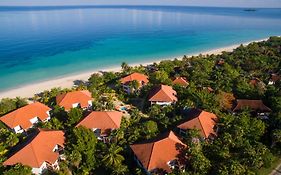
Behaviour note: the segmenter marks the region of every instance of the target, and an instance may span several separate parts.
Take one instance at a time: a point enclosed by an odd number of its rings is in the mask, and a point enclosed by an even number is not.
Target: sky
[[[0,6],[41,6],[74,5],[167,5],[188,6],[208,6],[231,7],[270,7],[281,8],[281,0],[0,0]]]

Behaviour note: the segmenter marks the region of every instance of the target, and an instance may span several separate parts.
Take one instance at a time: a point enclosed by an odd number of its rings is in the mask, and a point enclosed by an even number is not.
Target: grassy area
[[[281,162],[281,156],[279,156],[275,157],[275,158],[271,166],[272,167],[267,168],[263,168],[259,169],[256,173],[258,175],[267,175],[271,173]]]

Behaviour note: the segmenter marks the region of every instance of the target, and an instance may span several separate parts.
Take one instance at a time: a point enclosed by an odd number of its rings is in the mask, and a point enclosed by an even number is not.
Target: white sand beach
[[[6,91],[0,92],[0,99],[4,98],[8,98],[21,97],[26,98],[33,97],[35,93],[36,94],[41,92],[45,90],[49,90],[55,87],[70,88],[74,85],[74,80],[79,80],[86,81],[93,73],[101,71],[120,71],[121,69],[120,65],[116,66],[118,67],[114,67],[103,70],[96,70],[88,71],[83,73],[79,73],[76,75],[67,76],[60,78],[49,80],[42,82],[35,83],[12,89]],[[221,51],[231,51],[241,45],[239,44],[235,44],[237,45],[233,45],[207,51],[201,52],[202,55],[211,54],[219,54],[223,52]],[[130,64],[130,66],[134,66],[142,64],[143,65],[148,65],[153,63],[154,62],[159,62],[162,60],[170,60],[176,58],[180,59],[184,56],[182,55],[178,57],[168,58],[164,58],[160,60],[156,60],[152,62]],[[242,45],[246,45],[252,42],[258,42],[263,41],[268,39],[269,38],[264,38],[266,39],[257,40],[245,43]],[[196,54],[186,54],[186,56],[199,55],[200,53]]]

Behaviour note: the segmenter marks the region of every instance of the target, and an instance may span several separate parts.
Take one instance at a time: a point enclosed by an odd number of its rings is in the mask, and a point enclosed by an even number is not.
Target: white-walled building
[[[68,111],[72,108],[80,107],[84,109],[87,109],[92,107],[92,100],[91,93],[87,90],[83,90],[79,91],[75,91],[62,94],[58,95],[56,98],[56,102],[58,106],[64,107],[65,110]]]
[[[170,105],[174,103],[178,100],[176,96],[177,94],[177,93],[171,86],[163,85],[159,85],[151,90],[149,97],[149,101],[152,105],[155,104],[163,106]]]
[[[129,75],[127,75],[127,76],[120,79],[120,81],[122,85],[125,92],[129,94],[141,88],[146,85],[147,85],[148,81],[149,83],[148,76],[145,75],[140,73],[133,73]],[[132,89],[131,85],[129,84],[132,82],[135,81],[138,83],[138,89]]]
[[[0,120],[7,126],[16,133],[21,133],[29,129],[30,128],[35,124],[40,121],[44,122],[49,120],[50,118],[50,114],[51,108],[41,103],[37,102],[35,102],[20,108],[1,117]]]
[[[47,130],[39,129],[38,133],[34,136],[32,136],[26,140],[26,143],[23,143],[22,147],[4,162],[3,165],[7,166],[12,165],[19,163],[28,166],[32,168],[32,173],[37,174],[42,174],[45,170],[49,169],[53,169],[55,170],[60,168],[58,163],[62,155],[62,151],[64,147],[65,139],[63,131],[55,130]]]

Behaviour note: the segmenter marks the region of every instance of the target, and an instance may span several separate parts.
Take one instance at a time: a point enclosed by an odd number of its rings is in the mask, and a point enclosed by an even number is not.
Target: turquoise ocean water
[[[77,6],[73,7],[0,7],[0,91],[22,86],[31,83],[55,78],[61,76],[92,70],[101,70],[105,68],[119,65],[124,61],[130,63],[147,62],[154,60],[199,52],[249,41],[268,37],[274,35],[281,35],[281,9],[258,9],[254,11],[246,11],[241,8],[217,8],[195,7],[152,7],[148,6],[88,7]]]

